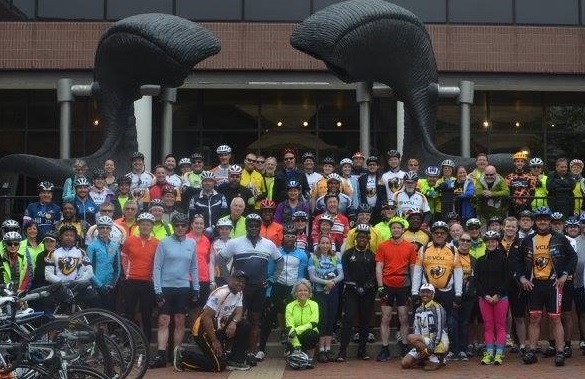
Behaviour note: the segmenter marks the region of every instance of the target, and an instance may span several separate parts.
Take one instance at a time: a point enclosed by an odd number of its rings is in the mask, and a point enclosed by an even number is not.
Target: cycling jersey
[[[122,245],[127,237],[126,232],[123,227],[115,223],[112,226],[109,236],[110,240],[120,245]],[[86,246],[90,245],[98,236],[98,230],[97,225],[92,225],[87,231],[85,238],[85,242]]]
[[[232,293],[227,285],[218,288],[211,292],[204,307],[209,308],[214,311],[213,321],[215,330],[223,330],[228,324],[230,322],[237,307],[243,307],[243,292],[239,292],[235,294]],[[201,326],[202,327],[199,317],[193,326],[192,331],[193,335],[199,335]]]
[[[429,351],[437,354],[449,352],[449,342],[447,330],[447,322],[446,313],[444,309],[440,304],[433,300],[418,307],[414,312],[413,333],[422,336],[425,343]]]
[[[202,188],[201,187],[202,183],[201,176],[201,172],[197,173],[193,171],[189,171],[183,175],[182,182],[184,187]]]
[[[206,193],[202,190],[189,187],[185,189],[182,197],[183,201],[183,208],[188,210],[190,218],[191,217],[196,214],[201,214],[204,218],[204,223],[205,227],[213,227],[219,218],[229,213],[229,208],[227,200],[224,195],[213,189],[210,193]]]
[[[199,290],[198,269],[197,265],[196,248],[194,240],[187,238],[180,238],[174,235],[165,238],[158,244],[155,255],[153,269],[153,281],[155,294],[162,294],[162,288],[189,288],[192,286],[192,290]],[[189,279],[192,279],[190,286]]]
[[[398,215],[403,216],[405,215],[405,212],[411,209],[419,209],[423,213],[430,212],[430,209],[427,198],[421,193],[415,190],[411,195],[405,190],[401,190],[394,193],[393,199],[397,205],[397,211]]]
[[[268,265],[268,261],[273,260],[279,263],[283,258],[281,253],[273,242],[260,236],[254,245],[247,235],[229,240],[220,254],[226,260],[233,258],[233,264],[232,266],[234,270],[241,270],[248,275],[248,280],[247,284],[258,285],[262,284],[267,281]]]
[[[142,173],[137,173],[131,172],[125,175],[130,177],[132,181],[130,189],[132,194],[137,190],[142,190],[148,192],[148,188],[154,183],[155,179],[153,174],[144,170]]]
[[[298,300],[294,300],[288,304],[287,303],[285,314],[285,321],[287,329],[291,331],[295,331],[296,335],[289,341],[294,348],[302,346],[297,336],[310,329],[318,331],[319,315],[319,309],[318,305],[315,301],[308,299],[303,306],[301,305]]]
[[[402,238],[407,241],[413,244],[417,250],[421,247],[429,243],[430,237],[429,233],[421,229],[415,231],[407,230],[403,233]]]
[[[283,227],[280,223],[276,222],[272,222],[267,226],[263,223],[262,223],[260,231],[261,236],[270,240],[278,247],[280,247],[282,243],[283,237]]]
[[[114,193],[107,187],[105,187],[100,190],[92,186],[89,191],[89,195],[96,205],[97,206],[99,207],[102,203],[107,202],[111,202],[114,196]]]
[[[531,198],[534,194],[537,180],[532,174],[523,172],[514,172],[506,175],[506,181],[510,189],[510,193],[511,199],[514,205],[519,206],[528,204],[531,200]]]
[[[87,248],[87,255],[91,263],[94,275],[90,282],[97,288],[101,288],[108,285],[113,286],[116,284],[120,276],[120,266],[121,268],[120,258],[119,243],[109,240],[107,242],[97,237]]]
[[[81,199],[76,196],[73,202],[76,208],[77,212],[77,217],[79,220],[83,220],[91,224],[95,224],[95,219],[97,211],[98,213],[98,208],[94,201],[89,196],[85,199]]]
[[[386,199],[392,199],[394,194],[403,188],[403,179],[405,172],[401,170],[394,171],[390,170],[382,174],[381,181],[386,191]]]
[[[89,280],[93,275],[93,270],[89,260],[87,257],[86,252],[76,247],[67,248],[62,246],[49,254],[46,259],[47,265],[45,269],[45,279],[52,283],[64,281],[83,280]]]
[[[39,239],[41,241],[45,234],[54,229],[55,224],[61,219],[61,211],[58,205],[52,203],[44,204],[40,202],[36,202],[28,205],[24,213],[23,220],[23,225],[31,221],[37,224]]]
[[[152,276],[155,252],[159,242],[156,238],[149,237],[148,239],[144,239],[139,236],[129,236],[122,246],[121,254],[122,256],[122,265],[127,279],[132,279],[148,281],[152,281]]]
[[[457,249],[450,245],[438,246],[432,242],[420,248],[414,270],[414,274],[412,286],[412,294],[417,296],[422,283],[429,283],[433,285],[437,291],[451,291],[454,287],[455,296],[462,296],[463,272]]]
[[[21,248],[20,247],[15,256],[8,256],[6,252],[3,253],[1,266],[2,274],[1,278],[4,284],[7,284],[13,282],[18,285],[18,290],[23,291],[29,289],[32,284],[34,265],[34,261],[29,251]]]
[[[190,232],[185,236],[195,241],[196,245],[197,262],[198,272],[198,278],[200,282],[209,282],[214,280],[214,277],[210,276],[209,268],[210,264],[211,242],[204,234],[198,237],[193,234],[193,232]]]
[[[215,181],[217,187],[222,184],[228,182],[229,173],[229,169],[230,165],[229,164],[224,167],[224,166],[219,165],[211,169],[211,172],[213,172]]]
[[[388,240],[381,243],[376,251],[375,259],[377,263],[382,263],[383,267],[382,271],[383,285],[389,287],[405,287],[410,286],[411,282],[410,273],[410,267],[416,263],[417,255],[415,248],[410,242],[403,240],[396,242],[393,240]]]
[[[268,275],[269,281],[290,287],[294,285],[298,280],[307,277],[308,258],[305,252],[295,247],[290,251],[286,251],[283,247],[279,250],[283,258],[283,268],[277,278],[275,274],[276,265],[274,261],[268,261]]]
[[[314,291],[319,292],[323,292],[325,283],[333,280],[337,283],[341,282],[344,278],[343,273],[342,260],[338,253],[332,256],[312,254],[308,262],[308,270],[310,278],[313,283]]]

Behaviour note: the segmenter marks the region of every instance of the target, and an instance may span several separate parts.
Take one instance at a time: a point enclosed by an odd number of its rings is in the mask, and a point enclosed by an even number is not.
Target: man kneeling
[[[182,348],[175,352],[174,369],[182,372],[185,368],[196,370],[219,372],[225,370],[247,370],[251,367],[246,363],[248,339],[250,331],[249,323],[242,319],[243,314],[242,299],[247,277],[244,272],[238,270],[231,275],[227,284],[214,290],[210,295],[200,316],[196,319],[192,331],[195,340],[202,353],[187,350]],[[231,343],[231,353],[226,356],[225,352],[227,342]]]
[[[407,355],[402,359],[401,365],[404,370],[418,366],[422,366],[426,370],[435,370],[439,368],[443,365],[445,355],[448,351],[449,347],[449,341],[446,328],[446,316],[444,308],[438,303],[433,300],[435,291],[434,286],[428,283],[422,285],[419,292],[422,304],[415,310],[413,329],[414,333],[407,336],[407,343],[413,347]]]

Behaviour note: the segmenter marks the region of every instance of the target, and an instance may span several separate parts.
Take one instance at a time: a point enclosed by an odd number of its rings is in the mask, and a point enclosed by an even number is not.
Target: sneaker
[[[464,352],[460,352],[457,356],[458,360],[463,361],[468,361],[468,357],[466,353]]]
[[[386,346],[386,347],[383,346],[380,351],[376,358],[376,361],[381,362],[385,362],[389,360],[390,356],[389,347]]]
[[[503,354],[497,352],[493,358],[493,364],[496,365],[502,365],[503,363]]]
[[[246,362],[249,366],[253,366],[251,367],[257,366],[257,360],[255,354],[251,353],[248,353],[246,360]]]
[[[347,354],[339,352],[336,358],[337,363],[338,362],[345,362],[347,358],[346,359],[346,355]]]
[[[233,370],[240,371],[246,371],[250,369],[250,365],[245,362],[229,361],[230,360],[226,361],[226,370],[231,371],[235,371]]]
[[[369,343],[373,343],[376,342],[376,339],[374,334],[373,333],[369,333],[367,339],[367,340]]]
[[[182,356],[181,349],[178,345],[174,348],[173,359],[173,366],[175,370],[179,372],[183,372],[184,368],[182,362]]]
[[[524,347],[520,347],[519,350],[520,355],[523,356],[525,355],[527,351],[525,345]]]
[[[446,360],[448,361],[452,361],[457,360],[457,356],[452,352],[449,352],[446,356]]]
[[[255,355],[255,356],[257,363],[259,360],[259,362],[263,361],[265,357],[265,353],[262,351],[258,351]]]
[[[579,348],[581,351],[585,351],[585,341],[581,340],[579,343]]]
[[[284,345],[286,345],[288,342],[288,333],[287,335],[286,331],[281,331],[280,334],[280,343]]]
[[[483,365],[490,365],[493,363],[494,357],[492,353],[486,351],[485,353],[484,351],[483,357],[480,362]]]
[[[318,362],[323,363],[328,363],[329,361],[329,360],[325,351],[321,351],[318,353],[317,360]]]
[[[556,356],[556,349],[554,347],[550,346],[549,346],[543,354],[544,357],[551,357]]]
[[[442,366],[441,365],[439,362],[425,361],[424,363],[423,370],[428,371],[433,371],[438,369]]]
[[[166,367],[166,361],[165,356],[159,353],[156,353],[153,357],[149,364],[149,368],[161,368]]]
[[[473,357],[474,355],[474,348],[473,344],[469,344],[467,348],[467,352],[466,353],[468,357]]]
[[[563,353],[566,359],[572,357],[572,349],[571,345],[565,345],[564,350],[563,348]]]
[[[563,352],[557,352],[554,360],[555,366],[564,366],[565,362],[565,356]]]
[[[355,333],[353,337],[353,342],[355,343],[359,343],[360,339],[360,335],[359,333]]]
[[[526,364],[532,364],[537,363],[538,359],[536,353],[536,351],[527,351],[522,357],[523,362]]]
[[[369,354],[368,354],[366,349],[364,348],[360,349],[358,349],[358,351],[357,358],[360,359],[365,360],[369,360],[370,358]]]

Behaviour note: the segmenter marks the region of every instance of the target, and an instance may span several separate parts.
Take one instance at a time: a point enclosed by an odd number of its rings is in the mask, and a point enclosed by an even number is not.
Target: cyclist
[[[39,239],[42,239],[45,234],[53,230],[54,230],[55,225],[61,218],[61,211],[58,205],[53,202],[53,198],[54,184],[48,181],[43,181],[38,185],[39,193],[39,201],[28,205],[24,213],[23,224],[32,221],[37,224],[39,231]]]

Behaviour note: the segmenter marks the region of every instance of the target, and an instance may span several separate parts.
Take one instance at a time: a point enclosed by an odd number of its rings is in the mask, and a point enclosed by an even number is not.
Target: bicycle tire
[[[81,362],[91,368],[101,372],[110,377],[117,375],[123,370],[124,366],[117,367],[114,362],[122,361],[122,355],[114,341],[111,341],[108,336],[99,331],[93,336],[93,340],[79,341],[75,339],[75,333],[70,336],[72,338],[60,338],[55,341],[54,337],[68,337],[62,334],[62,330],[69,330],[86,333],[86,335],[96,332],[91,326],[81,322],[74,322],[66,320],[55,320],[39,327],[29,345],[30,349],[34,352],[35,343],[36,341],[40,349],[37,349],[37,358],[39,358],[41,348],[43,344],[53,340],[55,347],[62,352],[69,353],[74,362]]]
[[[13,371],[14,379],[45,379],[49,377],[49,372],[41,366],[35,365],[22,364]]]
[[[96,370],[87,367],[79,366],[70,366],[67,370],[67,379],[87,379],[91,378],[100,379],[111,379],[108,376]]]
[[[131,332],[135,344],[136,354],[135,360],[132,363],[132,369],[126,379],[142,379],[147,370],[150,360],[150,344],[143,331],[138,325],[129,320],[125,319],[126,322]]]
[[[133,335],[127,323],[127,320],[112,312],[98,308],[91,308],[81,311],[69,317],[71,321],[83,321],[97,330],[95,327],[103,329],[105,325],[109,333],[114,333],[109,337],[112,337],[121,352],[122,359],[120,361],[121,370],[118,379],[124,379],[129,375],[133,368],[133,362],[137,361],[137,352]]]

